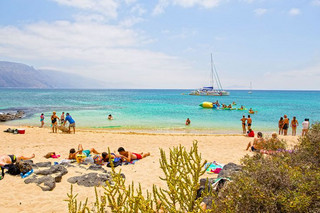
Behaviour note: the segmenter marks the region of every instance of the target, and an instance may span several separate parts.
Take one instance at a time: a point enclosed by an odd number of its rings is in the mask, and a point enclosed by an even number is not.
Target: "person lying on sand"
[[[29,160],[35,157],[35,154],[31,155],[33,156],[28,157],[22,156],[18,156],[18,157],[15,155],[0,155],[0,165],[1,167],[6,165],[8,164],[12,164],[16,162],[16,161],[25,160]]]
[[[126,150],[122,147],[118,148],[118,151],[122,159],[128,162],[131,162],[133,160],[138,160],[144,158],[151,155],[150,154],[149,152],[145,154],[141,153],[139,154],[128,151],[124,151]]]
[[[92,148],[89,150],[83,150],[83,148],[81,144],[79,144],[78,147],[78,151],[74,151],[76,150],[74,148],[70,149],[69,155],[68,159],[76,159],[77,154],[82,154],[86,155],[87,158],[91,153],[97,154],[101,154],[98,151],[93,148]]]
[[[259,152],[259,150],[263,148],[263,146],[264,140],[262,136],[263,136],[261,132],[258,132],[257,136],[258,137],[254,139],[252,147],[251,144],[251,142],[248,143],[246,150],[247,150],[251,147],[251,151],[255,151]]]

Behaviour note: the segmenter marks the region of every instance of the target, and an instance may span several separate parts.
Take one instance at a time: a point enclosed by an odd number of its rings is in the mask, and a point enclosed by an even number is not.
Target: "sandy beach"
[[[194,140],[198,140],[199,150],[204,160],[226,164],[230,162],[239,163],[241,158],[247,154],[253,154],[245,150],[246,146],[254,138],[248,138],[241,135],[215,135],[193,134],[172,134],[121,132],[102,130],[81,129],[74,134],[53,134],[49,128],[25,127],[27,133],[19,135],[2,132],[9,127],[1,124],[0,129],[0,144],[1,154],[11,154],[28,156],[33,153],[37,156],[33,159],[34,163],[49,161],[53,162],[58,161],[67,157],[69,152],[70,148],[77,148],[78,144],[82,144],[85,150],[93,147],[100,152],[107,151],[109,147],[112,152],[121,146],[130,151],[139,152],[150,152],[151,156],[137,162],[133,165],[122,166],[116,168],[117,172],[120,168],[125,175],[128,184],[134,181],[136,185],[140,182],[143,190],[152,190],[152,184],[165,187],[165,183],[158,178],[163,175],[159,165],[159,161],[160,155],[159,148],[166,150],[174,146],[183,145],[188,149],[191,147]],[[67,212],[67,203],[63,201],[67,196],[71,184],[67,182],[67,178],[89,172],[76,166],[75,168],[68,168],[69,173],[62,177],[62,183],[57,183],[56,187],[53,191],[45,192],[40,189],[36,184],[25,184],[21,178],[17,176],[16,177],[6,174],[3,180],[0,181],[0,187],[2,190],[0,212]],[[89,199],[89,203],[94,201],[94,188],[90,188],[76,185],[74,185],[74,191],[79,194],[79,200],[84,200],[87,196]],[[279,138],[285,138],[289,146],[293,146],[298,141],[298,136],[283,136]],[[47,160],[43,156],[47,153],[53,151],[62,156],[58,159],[51,159]],[[215,177],[215,175],[205,173],[204,177]],[[104,167],[108,170],[112,169]],[[101,194],[101,186],[99,190]]]

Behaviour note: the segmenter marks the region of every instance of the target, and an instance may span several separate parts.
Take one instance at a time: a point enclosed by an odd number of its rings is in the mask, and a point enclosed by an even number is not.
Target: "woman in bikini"
[[[239,120],[242,121],[242,126],[243,134],[246,134],[246,120],[247,120],[243,114],[243,118]]]
[[[278,123],[279,131],[279,135],[282,135],[283,133],[283,125],[284,125],[283,121],[283,117],[280,117],[280,119]]]
[[[57,133],[57,125],[58,123],[57,118],[59,121],[59,117],[57,116],[55,111],[54,111],[51,117],[52,127],[52,131],[53,133]]]
[[[29,160],[35,157],[35,154],[31,155],[33,156],[28,157],[22,156],[18,156],[18,157],[15,155],[0,155],[0,166],[2,167],[8,164],[13,164],[17,161],[22,160]]]
[[[296,131],[298,124],[298,120],[297,122],[296,117],[293,117],[293,120],[291,122],[292,132],[292,136],[296,136]]]

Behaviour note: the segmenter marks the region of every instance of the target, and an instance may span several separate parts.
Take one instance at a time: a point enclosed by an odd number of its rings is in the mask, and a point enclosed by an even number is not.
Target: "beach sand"
[[[199,150],[204,160],[226,164],[230,162],[239,163],[241,158],[247,154],[251,155],[252,153],[244,150],[249,142],[254,140],[240,135],[212,135],[190,134],[170,134],[122,132],[116,132],[112,131],[83,129],[77,131],[76,134],[53,134],[49,128],[25,127],[27,133],[23,135],[18,135],[2,132],[9,127],[1,124],[0,129],[0,154],[12,154],[30,156],[33,152],[36,156],[33,160],[35,163],[48,161],[55,162],[67,157],[71,147],[77,149],[78,144],[82,144],[85,150],[93,147],[100,152],[107,151],[109,146],[111,152],[116,151],[118,147],[122,146],[127,150],[137,152],[150,152],[151,156],[137,162],[133,165],[122,166],[116,168],[117,172],[120,168],[125,175],[128,184],[134,181],[137,187],[140,182],[143,190],[152,190],[153,183],[158,186],[165,187],[165,183],[158,178],[163,175],[162,171],[159,167],[160,149],[161,148],[167,151],[171,148],[180,144],[184,146],[189,150],[194,140],[198,141]],[[1,195],[1,199],[0,212],[67,212],[67,203],[63,201],[67,196],[70,191],[70,184],[66,181],[70,177],[77,176],[81,173],[88,173],[88,171],[78,168],[68,168],[69,173],[62,177],[62,182],[56,184],[56,188],[52,191],[46,192],[42,191],[36,184],[25,184],[21,178],[17,176],[16,177],[6,174],[3,180],[0,181]],[[94,189],[82,186],[74,185],[74,192],[79,193],[78,200],[84,200],[87,196],[89,199],[89,203],[95,201]],[[62,156],[58,159],[51,159],[47,160],[43,156],[51,150]],[[285,138],[290,146],[296,144],[298,137],[288,136]],[[204,177],[216,177],[216,175],[209,174],[205,174]],[[99,193],[102,193],[102,187],[99,187]],[[104,167],[108,170],[112,169]]]

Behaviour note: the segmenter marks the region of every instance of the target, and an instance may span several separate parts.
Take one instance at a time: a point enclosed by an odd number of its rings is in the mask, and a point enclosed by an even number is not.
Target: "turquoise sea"
[[[69,112],[76,121],[77,127],[89,128],[101,128],[112,129],[161,132],[193,132],[216,133],[241,133],[241,121],[242,115],[248,115],[247,111],[203,109],[198,105],[206,100],[212,102],[217,100],[221,103],[229,104],[235,101],[238,107],[243,104],[247,109],[252,108],[259,113],[253,115],[253,130],[269,132],[276,131],[278,119],[286,113],[290,119],[295,115],[300,123],[306,118],[310,118],[311,123],[320,120],[320,91],[253,91],[252,95],[245,91],[231,90],[230,96],[216,97],[181,95],[186,94],[191,90],[118,90],[44,89],[0,89],[0,112],[21,109],[27,111],[27,116],[23,119],[7,122],[8,125],[40,125],[39,118],[41,113],[45,113],[45,125],[50,127],[50,118],[52,111],[56,111],[59,117],[62,111]],[[190,118],[192,124],[186,127],[185,122],[186,118]],[[108,113],[113,115],[114,120],[107,120]]]

